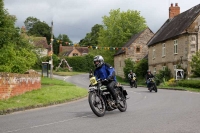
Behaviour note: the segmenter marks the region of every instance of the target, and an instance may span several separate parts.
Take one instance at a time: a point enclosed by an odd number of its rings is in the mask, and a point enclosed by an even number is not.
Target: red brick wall
[[[13,96],[19,95],[24,93],[28,91],[35,90],[41,88],[41,77],[40,75],[35,73],[25,74],[6,73],[0,73],[0,99],[7,99]]]

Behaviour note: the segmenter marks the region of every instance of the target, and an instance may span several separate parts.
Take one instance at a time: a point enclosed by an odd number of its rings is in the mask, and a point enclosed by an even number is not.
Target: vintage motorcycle
[[[133,87],[137,88],[137,83],[135,75],[131,80],[131,89]]]
[[[91,109],[96,116],[100,117],[104,116],[106,111],[111,111],[117,109],[118,109],[122,112],[125,112],[127,108],[127,101],[126,103],[127,98],[126,96],[128,95],[126,90],[121,85],[117,85],[115,86],[115,90],[117,97],[119,101],[119,103],[116,107],[115,101],[110,93],[107,89],[106,86],[102,85],[102,82],[107,82],[104,80],[105,81],[100,80],[96,80],[96,78],[95,77],[91,77],[90,80],[89,92],[88,99],[89,104]]]
[[[154,78],[149,78],[148,81],[150,82],[150,86],[149,90],[151,93],[153,89],[156,93],[158,91],[157,88]]]

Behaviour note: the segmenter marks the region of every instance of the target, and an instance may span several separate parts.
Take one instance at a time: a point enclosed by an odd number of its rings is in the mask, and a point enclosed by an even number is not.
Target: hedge
[[[196,88],[200,89],[200,80],[181,80],[177,82],[178,84],[178,86],[187,87]]]

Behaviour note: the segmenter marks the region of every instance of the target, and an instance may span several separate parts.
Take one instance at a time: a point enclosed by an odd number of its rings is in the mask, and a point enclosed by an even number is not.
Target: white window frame
[[[154,67],[154,75],[156,75],[156,67]]]
[[[166,66],[163,66],[163,72],[166,68]]]
[[[165,43],[163,43],[162,46],[162,56],[163,58],[166,54],[166,50]]]
[[[152,59],[155,59],[155,48],[153,47],[152,55]]]
[[[178,40],[176,40],[178,39],[174,40],[174,54],[178,54]]]
[[[174,65],[174,70],[177,69],[177,65]]]

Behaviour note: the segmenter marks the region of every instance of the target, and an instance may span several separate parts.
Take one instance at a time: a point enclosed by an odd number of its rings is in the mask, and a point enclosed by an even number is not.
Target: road
[[[151,93],[145,88],[141,87],[135,88],[131,88],[125,85],[125,89],[126,89],[130,98],[127,101],[128,107],[126,112],[122,112],[115,110],[110,112],[106,112],[105,117],[98,117],[94,115],[90,108],[88,103],[87,98],[63,104],[46,107],[24,111],[14,113],[0,116],[0,133],[106,133],[104,132],[111,133],[200,133],[200,93],[193,93],[185,91],[165,90],[158,89],[158,93],[152,92]],[[68,82],[71,82],[87,89],[89,82],[88,75],[81,75],[62,78],[55,76],[57,78],[64,79]]]

